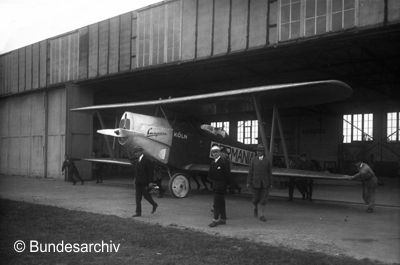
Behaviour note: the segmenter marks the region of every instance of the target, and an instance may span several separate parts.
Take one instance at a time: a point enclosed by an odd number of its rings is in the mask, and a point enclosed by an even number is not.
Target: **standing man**
[[[371,168],[367,164],[362,162],[359,162],[354,165],[357,167],[358,173],[352,176],[351,180],[359,180],[362,182],[363,190],[362,196],[365,203],[365,204],[368,205],[366,212],[371,213],[374,211],[375,201],[376,188],[378,183],[378,180],[375,174]]]
[[[142,210],[141,206],[142,196],[152,205],[152,215],[157,210],[158,205],[153,199],[151,195],[148,190],[148,184],[152,181],[153,175],[153,168],[150,160],[145,156],[141,147],[139,147],[134,150],[132,155],[130,156],[131,162],[134,167],[135,186],[136,196],[136,213],[131,217],[137,217],[141,216]]]
[[[67,176],[67,180],[71,180],[75,186],[76,182],[75,177],[80,180],[82,185],[84,184],[84,180],[81,178],[77,168],[76,167],[72,159],[71,160],[67,154],[65,154],[65,159],[62,166],[62,172],[64,175],[66,170]]]
[[[254,215],[257,219],[258,215],[258,204],[260,204],[261,210],[261,215],[259,219],[263,222],[266,222],[265,213],[265,206],[267,202],[269,195],[269,190],[272,186],[272,175],[271,162],[269,158],[265,156],[265,150],[262,145],[258,145],[257,150],[257,154],[252,160],[250,164],[249,172],[247,180],[247,188],[252,188],[253,192]]]
[[[214,210],[214,217],[213,221],[208,225],[211,227],[215,227],[219,225],[226,224],[226,214],[225,195],[227,187],[230,181],[230,164],[228,160],[224,159],[221,155],[221,149],[217,146],[213,146],[211,149],[211,155],[213,159],[210,165],[209,174],[209,178],[213,181],[214,197],[214,204],[213,202]]]

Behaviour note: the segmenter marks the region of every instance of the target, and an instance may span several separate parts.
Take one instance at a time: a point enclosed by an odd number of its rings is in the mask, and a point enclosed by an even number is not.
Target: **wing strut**
[[[114,157],[113,154],[109,140],[109,138],[105,135],[104,134],[105,143],[106,141],[106,146],[110,156],[111,157],[113,158]],[[96,114],[102,128],[103,129],[105,129],[105,125],[103,120],[99,112],[100,111],[96,111]]]
[[[116,143],[116,137],[113,137],[113,142],[112,151],[113,149],[112,156],[110,157],[114,158],[114,154]],[[117,114],[115,116],[115,124],[114,128],[117,128],[119,120],[119,118]],[[105,134],[104,136],[106,137]],[[102,129],[104,129],[103,127]]]
[[[269,146],[271,146],[271,150],[268,150],[267,144],[267,140],[264,126],[264,122],[263,122],[260,109],[260,105],[258,99],[253,95],[252,94],[252,98],[257,117],[260,130],[261,137],[263,146],[264,146],[265,154],[268,158],[268,153],[270,153],[272,159],[272,145]],[[272,138],[272,135],[271,136]]]
[[[283,152],[284,152],[284,156],[286,167],[287,168],[289,168],[289,162],[287,149],[282,127],[280,117],[278,110],[278,109],[275,105],[274,108],[275,117],[277,121],[278,125],[278,129],[279,131],[282,144]]]
[[[260,105],[258,100],[253,94],[252,99],[257,116],[262,142],[263,146],[264,144],[265,154],[267,157],[270,153],[271,161],[272,163],[273,157],[273,152],[275,133],[275,121],[277,121],[278,128],[280,136],[282,143],[282,147],[283,149],[286,168],[289,168],[289,162],[286,144],[284,137],[283,130],[280,119],[278,109],[274,104],[273,108],[272,121],[271,127],[270,146],[269,151],[267,145],[267,140],[264,125],[261,114]]]

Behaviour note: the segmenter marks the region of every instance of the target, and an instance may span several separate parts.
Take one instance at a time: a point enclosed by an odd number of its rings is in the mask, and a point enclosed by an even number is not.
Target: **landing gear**
[[[169,189],[172,195],[177,198],[182,198],[186,197],[190,190],[190,185],[188,177],[183,173],[177,173],[173,174],[169,181]]]

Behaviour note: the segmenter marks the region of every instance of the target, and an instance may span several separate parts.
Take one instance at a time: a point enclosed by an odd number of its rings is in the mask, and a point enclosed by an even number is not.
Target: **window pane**
[[[353,0],[345,0],[344,3],[344,10],[350,9],[354,9],[355,7],[355,1]]]
[[[280,36],[281,38],[280,39],[284,41],[284,40],[288,40],[289,38],[289,24],[285,24],[281,26],[281,36]]]
[[[290,6],[286,6],[281,8],[281,23],[288,23],[290,18]]]
[[[291,34],[290,38],[296,38],[300,37],[300,22],[293,22],[295,23],[291,23]]]
[[[334,31],[343,29],[342,28],[342,13],[336,13],[332,15],[332,30]]]
[[[352,10],[346,11],[344,13],[344,27],[345,29],[350,28],[355,26],[355,11],[353,8]]]
[[[332,0],[332,12],[336,12],[344,10],[343,9],[342,1],[344,0]]]
[[[346,143],[351,143],[351,115],[344,115],[343,118],[343,142]]]
[[[306,26],[305,31],[305,35],[307,36],[311,36],[315,34],[315,20],[313,19],[308,19],[307,21],[306,19],[305,28]]]
[[[281,0],[281,5],[286,5],[290,4],[290,0]]]
[[[327,13],[327,5],[326,0],[317,0],[317,16],[326,15]]]
[[[361,141],[362,139],[362,115],[360,114],[355,114],[353,117],[353,124],[355,128],[353,128],[353,141]]]
[[[300,3],[295,3],[297,4],[292,4],[291,7],[291,21],[295,21],[300,20]]]
[[[315,16],[315,0],[307,0],[306,3],[306,18],[316,17]]]
[[[242,142],[243,142],[243,121],[238,121],[237,124],[237,141]]]
[[[364,136],[365,136],[363,140],[368,141],[372,141],[373,139],[373,114],[364,114],[364,128],[363,133],[364,131]]]
[[[397,112],[387,113],[387,135],[388,141],[397,141],[399,140],[398,135],[399,135],[398,128],[399,130],[398,126],[399,122],[398,123],[399,117],[399,116]]]
[[[315,33],[320,34],[326,33],[326,17],[324,16],[322,16],[317,18],[317,32]]]

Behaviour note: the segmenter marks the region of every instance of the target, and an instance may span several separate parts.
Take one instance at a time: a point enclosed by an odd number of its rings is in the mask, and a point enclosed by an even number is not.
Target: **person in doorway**
[[[65,155],[65,159],[62,166],[62,172],[64,175],[66,171],[67,179],[68,181],[72,181],[74,186],[77,183],[76,179],[80,180],[82,185],[84,184],[84,180],[82,179],[74,162],[66,153]]]
[[[261,221],[266,222],[265,212],[265,208],[269,195],[269,190],[272,186],[272,173],[271,162],[269,158],[265,156],[265,150],[263,145],[258,145],[257,150],[257,154],[251,161],[248,175],[247,180],[247,187],[253,189],[253,200],[252,200],[254,207],[254,215],[257,219],[259,214],[258,209],[259,209],[258,205],[260,205],[261,211],[261,215],[259,218]]]
[[[208,225],[211,227],[217,227],[215,226],[226,224],[226,214],[225,195],[230,179],[230,163],[225,159],[221,156],[221,149],[217,146],[213,146],[211,149],[211,155],[213,158],[210,165],[209,173],[209,177],[213,183],[214,196],[213,207],[214,211],[213,212],[213,221]]]
[[[131,217],[140,217],[142,213],[141,201],[143,197],[152,205],[152,215],[157,210],[158,205],[153,199],[148,189],[149,185],[153,178],[153,174],[154,170],[151,161],[145,156],[141,147],[133,149],[135,150],[131,153],[129,157],[134,168],[134,172],[136,197],[136,213]]]
[[[362,183],[363,190],[362,192],[362,196],[364,201],[367,206],[367,210],[366,211],[371,214],[374,210],[375,202],[376,188],[378,183],[378,179],[373,171],[368,164],[361,162],[357,162],[355,165],[357,169],[358,173],[352,176],[351,180],[360,180]]]

